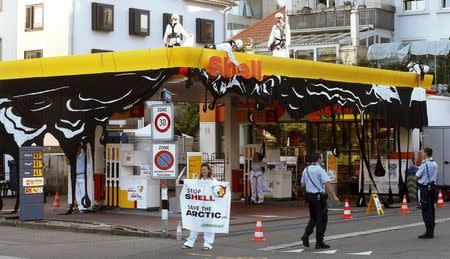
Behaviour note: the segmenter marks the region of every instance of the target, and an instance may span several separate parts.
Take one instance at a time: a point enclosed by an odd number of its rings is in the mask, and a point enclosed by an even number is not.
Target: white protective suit
[[[75,195],[78,208],[79,211],[87,210],[89,208],[85,208],[82,204],[82,199],[85,195],[85,181],[84,172],[85,158],[85,154],[83,150],[82,150],[77,157],[77,161],[76,172],[77,176],[76,178]],[[89,166],[91,165],[90,161],[91,163],[88,152],[88,160],[87,169],[89,172]]]
[[[259,204],[263,203],[264,199],[263,186],[263,172],[262,167],[263,169],[263,163],[261,162],[257,162],[253,161],[252,164],[252,169],[250,173],[251,191],[252,194],[251,199],[254,203],[258,203]]]
[[[239,67],[239,64],[236,59],[233,53],[233,51],[232,44],[229,42],[225,42],[221,43],[215,44],[215,49],[217,50],[221,50],[226,51],[228,56],[232,62],[233,63],[238,67]]]
[[[171,23],[166,26],[164,37],[164,44],[170,47],[177,46],[181,46],[181,37],[182,35],[188,38],[190,38],[191,35],[186,32],[183,27],[180,23],[175,23],[177,24],[173,25]]]
[[[268,47],[270,48],[273,42],[275,44],[275,48],[273,50],[273,56],[280,57],[284,57],[289,58],[289,48],[291,41],[291,34],[289,24],[285,23],[284,24],[283,26],[278,24],[274,25],[271,32],[268,43]]]
[[[215,238],[215,233],[209,232],[204,232],[204,242],[203,246],[207,248],[211,249]],[[200,232],[194,231],[191,230],[186,242],[185,241],[184,245],[190,247],[194,247],[195,242]],[[217,180],[213,178],[208,178],[210,179],[201,179],[204,180],[208,180],[217,181]]]

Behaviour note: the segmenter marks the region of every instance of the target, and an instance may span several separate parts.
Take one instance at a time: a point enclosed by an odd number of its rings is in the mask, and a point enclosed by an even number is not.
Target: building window
[[[150,12],[151,11],[138,9],[130,8],[129,11],[129,34],[132,35],[145,36],[149,36],[150,34]]]
[[[92,6],[92,30],[96,30],[105,31],[109,32],[114,30],[114,7],[115,6],[111,5],[96,3],[92,3],[91,8]]]
[[[407,11],[418,11],[425,10],[426,5],[425,0],[404,0],[404,10]]]
[[[296,58],[299,59],[309,60],[313,61],[314,59],[314,50],[312,49],[308,49],[310,50],[296,50],[295,55]]]
[[[164,36],[167,25],[171,23],[171,18],[172,14],[170,13],[163,13],[163,38]],[[183,15],[179,15],[180,19],[180,24],[183,25]],[[181,40],[183,39],[183,35],[181,35]]]
[[[24,51],[24,59],[25,59],[42,58],[43,56],[43,50],[31,50],[27,51]]]
[[[381,37],[380,43],[390,43],[390,39],[388,38]]]
[[[336,54],[336,48],[332,47],[330,47],[325,48],[318,48],[317,51],[317,61],[325,62],[336,63],[337,59]]]
[[[450,0],[442,0],[442,7],[445,8],[450,8]],[[1,6],[0,8],[1,10]]]
[[[197,18],[196,21],[196,42],[199,43],[214,43],[214,20],[210,20]]]
[[[95,53],[110,52],[114,52],[112,50],[98,49],[91,49],[91,53]]]
[[[26,19],[25,26],[26,24],[25,30],[27,31],[38,30],[42,30],[43,28],[43,4],[39,4],[35,5],[30,5],[26,6]]]

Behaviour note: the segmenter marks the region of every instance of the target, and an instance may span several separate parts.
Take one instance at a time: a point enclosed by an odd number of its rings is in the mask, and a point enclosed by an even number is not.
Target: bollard
[[[161,201],[162,199],[161,205],[162,203],[161,208],[162,232],[162,236],[163,238],[167,238],[168,234],[168,210],[169,206],[168,197],[168,189],[165,181],[161,181]]]

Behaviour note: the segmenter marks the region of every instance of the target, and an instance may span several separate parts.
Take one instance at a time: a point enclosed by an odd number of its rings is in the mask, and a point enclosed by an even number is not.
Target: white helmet
[[[172,14],[171,19],[174,20],[172,19],[177,19],[179,22],[180,18],[178,14]]]
[[[238,38],[235,42],[236,46],[238,49],[242,49],[243,47],[243,41],[239,39]]]
[[[278,13],[275,14],[275,18],[279,18],[283,19],[284,15],[283,17],[283,14],[278,12]]]
[[[425,65],[423,65],[423,71],[424,73],[428,73],[430,69],[429,66]]]

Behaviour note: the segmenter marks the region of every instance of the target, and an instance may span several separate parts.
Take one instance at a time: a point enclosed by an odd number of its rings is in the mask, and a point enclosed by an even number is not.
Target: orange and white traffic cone
[[[54,202],[54,208],[58,208],[60,207],[60,203],[59,194],[60,193],[56,192]]]
[[[342,217],[344,219],[352,219],[351,211],[350,210],[348,200],[349,199],[345,199],[344,209],[344,213]]]
[[[256,227],[254,237],[252,239],[253,241],[260,242],[264,242],[267,240],[264,237],[263,233],[262,220],[260,216],[258,216],[257,219]]]
[[[400,212],[402,214],[409,214],[409,211],[407,203],[406,195],[403,196],[402,206]]]
[[[439,190],[438,196],[437,207],[441,207],[439,208],[445,207],[443,200],[443,198],[441,190]]]

